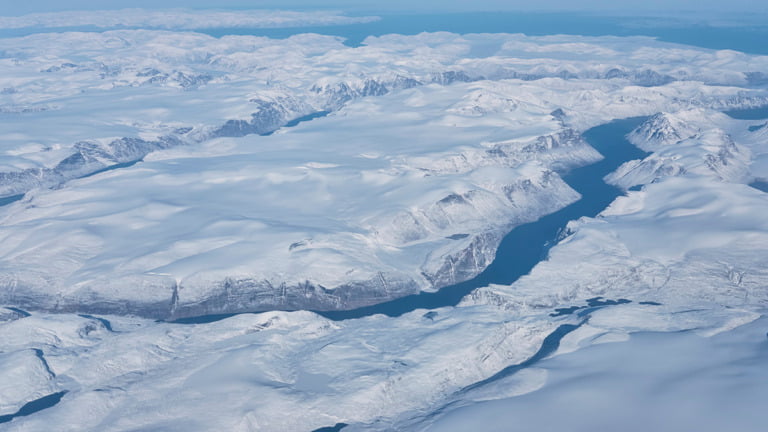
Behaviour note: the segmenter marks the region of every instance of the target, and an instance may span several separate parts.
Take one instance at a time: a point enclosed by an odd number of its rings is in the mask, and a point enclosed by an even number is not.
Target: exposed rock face
[[[412,280],[392,278],[382,272],[369,280],[355,281],[330,289],[308,281],[295,285],[281,283],[277,285],[267,280],[241,279],[229,279],[221,282],[217,288],[212,290],[213,294],[200,301],[189,301],[184,299],[182,289],[177,303],[171,305],[164,318],[174,319],[221,313],[231,313],[251,311],[290,310],[315,310],[320,311],[347,310],[379,303],[412,294],[418,293],[421,289],[420,284]]]
[[[645,122],[628,136],[630,142],[643,149],[649,151],[656,150],[662,147],[676,144],[682,140],[695,137],[700,131],[696,126],[688,123],[678,117],[668,113],[658,113]]]
[[[312,85],[309,91],[314,94],[321,97],[320,105],[326,110],[333,111],[338,110],[348,102],[357,98],[375,96],[382,96],[393,91],[412,88],[424,85],[424,83],[414,78],[397,74],[395,76],[383,78],[371,77],[363,77],[358,79],[335,81],[324,80]],[[434,82],[444,85],[450,84],[456,80],[438,80]],[[438,76],[442,77],[442,73]]]
[[[153,151],[170,148],[184,143],[182,137],[172,135],[162,137],[153,141],[144,140],[139,138],[122,138],[103,144],[91,141],[78,142],[72,147],[76,152],[60,162],[53,168],[35,168],[13,172],[0,172],[0,196],[10,196],[22,194],[33,188],[40,187],[52,187],[69,180],[89,175],[113,166],[135,162],[139,161]]]
[[[230,120],[210,134],[210,138],[227,137],[242,137],[248,135],[255,134],[262,135],[271,133],[278,129],[291,120],[312,113],[314,110],[311,106],[295,98],[286,96],[270,100],[253,99],[249,101],[257,107],[251,115],[250,120]]]
[[[13,291],[8,290],[8,286],[3,283],[0,303],[13,304],[29,310],[44,310],[62,313],[85,313],[111,315],[132,315],[156,319],[169,320],[208,315],[277,310],[347,310],[378,303],[420,292],[422,287],[420,283],[406,279],[390,279],[383,272],[369,280],[355,281],[330,289],[308,281],[294,285],[253,279],[226,279],[206,287],[208,294],[203,297],[186,298],[185,287],[179,287],[169,280],[165,286],[159,283],[152,287],[156,297],[163,296],[167,298],[154,301],[133,299],[129,301],[116,298],[106,298],[94,292],[90,295],[64,296],[54,299],[46,295],[31,294],[20,285]],[[7,319],[19,319],[9,311]]]
[[[318,105],[328,110],[338,110],[351,100],[371,96],[381,96],[395,90],[406,89],[424,85],[419,80],[397,74],[392,79],[382,80],[368,78],[351,83],[341,82],[331,85],[315,85],[309,91],[321,97],[321,101],[313,104],[288,94],[270,99],[250,99],[255,108],[249,120],[228,120],[224,124],[189,134],[193,128],[189,127],[180,129],[173,135],[162,136],[155,140],[146,140],[134,137],[124,137],[104,144],[93,141],[83,141],[74,144],[72,148],[75,152],[51,168],[31,168],[23,170],[0,172],[0,197],[19,195],[38,187],[52,187],[72,179],[89,175],[114,165],[138,162],[151,152],[185,144],[223,137],[241,137],[249,135],[268,135],[290,122],[320,111],[313,105]],[[138,71],[136,76],[149,78],[144,84],[167,84],[173,82],[186,89],[195,88],[213,79],[208,75],[190,76],[180,72],[166,74],[151,68]],[[449,71],[434,76],[434,82],[445,85],[455,82],[467,82],[472,80],[463,72]],[[58,67],[48,72],[60,71]]]
[[[499,231],[489,232],[474,237],[469,244],[469,247],[455,254],[448,256],[439,268],[431,273],[424,273],[424,275],[436,289],[438,288],[455,284],[468,280],[476,276],[492,263],[495,257],[498,246],[504,236],[505,232],[500,230]]]
[[[380,240],[405,249],[441,238],[449,239],[450,248],[438,248],[427,257],[420,275],[403,272],[381,271],[366,280],[347,277],[341,284],[329,286],[310,280],[294,283],[278,279],[250,277],[227,277],[220,281],[209,277],[193,278],[180,284],[169,276],[148,274],[80,282],[76,291],[56,296],[46,294],[51,286],[67,282],[60,280],[50,280],[46,272],[13,272],[0,274],[0,302],[34,310],[104,314],[135,315],[159,319],[174,319],[201,315],[250,311],[310,309],[315,310],[346,310],[378,303],[425,290],[433,290],[470,279],[480,273],[493,261],[498,244],[512,226],[531,221],[546,213],[554,211],[576,200],[579,196],[552,171],[541,169],[513,183],[499,185],[498,196],[488,190],[477,190],[451,194],[423,208],[397,215],[377,235]],[[309,245],[296,243],[290,246],[292,251],[299,251]],[[460,230],[477,233],[470,235],[446,235]],[[136,286],[135,292],[125,292],[125,286]]]
[[[240,137],[253,134],[270,134],[290,121],[313,112],[312,107],[293,98],[285,97],[273,101],[257,100],[250,101],[257,106],[250,120],[229,120],[219,127],[207,132],[189,134],[193,128],[179,128],[174,135],[162,136],[155,140],[148,140],[132,137],[125,137],[103,143],[92,141],[83,141],[74,144],[72,148],[75,152],[51,168],[32,168],[20,171],[0,172],[0,197],[18,195],[38,187],[53,187],[69,180],[89,175],[116,165],[138,162],[150,153],[177,146],[220,137]]]

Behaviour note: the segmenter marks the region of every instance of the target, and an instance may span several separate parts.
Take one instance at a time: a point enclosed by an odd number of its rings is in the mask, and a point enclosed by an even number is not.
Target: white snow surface
[[[309,312],[273,312],[240,315],[210,324],[181,325],[108,315],[113,332],[94,319],[69,315],[35,314],[0,324],[0,351],[18,353],[40,348],[57,379],[51,385],[70,390],[58,405],[8,424],[8,430],[28,431],[47,430],[50,424],[64,425],[62,430],[128,430],[145,429],[310,430],[343,422],[352,430],[457,430],[470,424],[496,428],[506,412],[530,412],[519,419],[521,427],[542,427],[558,420],[538,415],[541,399],[555,397],[568,413],[572,397],[583,402],[573,406],[571,428],[578,431],[599,425],[614,427],[630,414],[621,410],[623,397],[655,414],[637,425],[654,425],[662,430],[696,426],[711,430],[725,422],[736,422],[748,431],[755,430],[755,404],[747,395],[761,396],[760,386],[733,388],[735,381],[712,370],[740,374],[743,384],[758,382],[765,376],[755,349],[765,350],[764,328],[768,280],[768,227],[763,217],[768,203],[764,192],[710,177],[668,177],[616,200],[600,217],[570,223],[567,237],[551,250],[549,258],[511,286],[492,286],[474,291],[457,307],[431,311],[418,310],[393,319],[379,315],[340,322],[332,322]],[[533,356],[548,335],[563,323],[581,326],[563,338],[554,358],[478,387],[467,388]],[[702,418],[690,415],[705,406],[712,411],[720,400],[713,391],[746,391],[740,410],[714,411]],[[585,305],[586,298],[630,299],[633,303],[582,309],[571,315],[551,316],[554,309]],[[670,360],[635,353],[647,352],[662,343]],[[595,386],[573,387],[572,382],[593,382],[596,368],[604,373]],[[599,399],[612,410],[594,418]],[[689,400],[678,409],[665,408],[659,398],[670,403]],[[610,343],[623,345],[595,350],[589,346]],[[643,336],[645,332],[673,333],[668,336]],[[683,382],[682,386],[668,387],[668,382]],[[627,383],[638,383],[627,394]]]
[[[7,305],[61,311],[110,310],[104,317],[0,309],[0,415],[12,414],[27,402],[61,391],[67,392],[57,405],[1,425],[10,431],[155,430],[309,431],[339,423],[350,423],[348,430],[442,430],[492,426],[508,409],[529,414],[520,423],[543,427],[534,408],[555,394],[577,430],[619,426],[609,420],[578,417],[578,407],[596,413],[575,383],[594,380],[595,367],[619,363],[592,387],[606,402],[630,371],[632,383],[648,383],[648,375],[664,379],[660,386],[645,385],[632,395],[637,406],[649,408],[648,427],[736,424],[751,432],[752,403],[738,411],[715,413],[721,398],[704,396],[714,389],[764,397],[762,388],[729,385],[764,381],[764,326],[768,296],[768,196],[744,183],[767,177],[765,129],[748,129],[758,123],[729,119],[711,110],[758,105],[766,100],[759,90],[744,88],[746,72],[765,69],[767,59],[728,51],[710,51],[660,43],[646,38],[595,38],[430,34],[369,38],[362,48],[345,48],[338,39],[306,34],[281,41],[247,37],[210,38],[192,33],[121,31],[96,34],[72,33],[0,40],[3,98],[2,146],[4,172],[53,173],[37,183],[20,185],[12,175],[5,176],[7,190],[27,193],[22,200],[0,208],[0,282]],[[331,308],[378,301],[419,290],[477,273],[493,258],[497,242],[511,227],[555,210],[578,198],[557,173],[600,158],[577,134],[614,118],[655,115],[629,138],[652,155],[642,161],[628,163],[607,178],[623,187],[642,186],[615,200],[600,216],[571,222],[546,260],[510,286],[493,285],[475,290],[456,307],[414,311],[395,318],[380,315],[335,322],[308,311],[243,314],[207,324],[182,325],[135,317],[224,312],[285,299],[309,298]],[[553,357],[496,380],[489,380],[510,366],[525,364],[561,324],[578,327],[561,339]],[[643,353],[662,342],[677,360],[654,370],[648,361],[621,353]],[[94,167],[131,161],[127,154],[144,162],[80,179]],[[718,421],[691,423],[673,417],[702,409]],[[358,282],[368,297],[347,299],[330,295]],[[285,122],[321,110],[331,115],[281,130]],[[455,273],[444,271],[446,259],[474,251]],[[153,147],[121,138],[152,140],[174,136]],[[597,297],[624,303],[586,306]],[[686,382],[676,391],[663,390],[668,382]],[[658,401],[682,405],[682,411],[662,407]]]
[[[547,373],[548,383],[542,390],[516,398],[504,398],[467,405],[452,411],[420,431],[464,431],[479,428],[485,431],[567,430],[571,431],[618,430],[631,432],[695,430],[705,432],[714,432],[731,429],[747,432],[758,432],[764,429],[762,410],[767,394],[764,361],[766,350],[765,331],[766,322],[764,318],[739,329],[709,338],[687,332],[661,333],[639,333],[632,336],[629,342],[591,346],[581,351],[548,360],[539,365],[541,373]]]
[[[53,377],[44,362],[39,358],[34,350],[29,349],[0,354],[0,363],[3,367],[0,373],[0,415],[14,414],[26,403],[56,392],[57,388],[53,381]]]
[[[549,385],[547,364],[468,391],[461,390],[533,355],[547,336],[560,324],[582,325],[561,341],[559,355],[600,343],[620,341],[637,332],[679,332],[691,329],[703,339],[725,334],[764,315],[768,300],[765,244],[768,228],[761,215],[768,202],[763,193],[743,185],[671,177],[616,201],[600,218],[582,220],[570,226],[571,235],[553,249],[548,260],[511,286],[493,286],[475,291],[458,307],[441,309],[430,315],[418,310],[394,319],[379,315],[334,323],[309,312],[273,312],[240,315],[210,324],[178,325],[108,315],[113,332],[92,319],[67,315],[35,315],[0,324],[0,351],[42,349],[58,380],[70,391],[59,404],[33,416],[14,420],[8,430],[41,431],[51,424],[64,425],[64,430],[125,430],[148,429],[309,430],[342,422],[352,424],[351,430],[420,430],[440,420],[456,407],[527,394]],[[634,303],[582,310],[586,315],[550,316],[555,308],[583,305],[586,298],[629,299]],[[672,369],[669,380],[688,375],[703,359],[686,354],[689,367]],[[650,243],[647,239],[662,236],[670,241]],[[644,401],[653,400],[654,390],[648,389]],[[696,205],[699,211],[676,212]],[[609,392],[611,380],[599,387]],[[672,414],[664,409],[662,422]],[[471,416],[480,423],[485,416]],[[753,338],[738,343],[754,344]],[[525,419],[535,426],[537,418]]]
[[[612,119],[657,113],[753,106],[767,101],[763,91],[744,88],[749,72],[766,68],[766,58],[727,51],[710,51],[657,42],[647,38],[430,34],[371,37],[359,48],[346,47],[336,36],[299,35],[283,40],[246,36],[211,37],[196,33],[140,30],[35,35],[0,40],[1,116],[14,120],[0,123],[0,190],[5,197],[25,193],[25,199],[0,209],[0,300],[33,308],[108,313],[131,313],[159,317],[281,308],[345,309],[444,286],[475,276],[491,262],[498,242],[512,227],[555,211],[579,198],[560,178],[557,172],[594,162],[601,157],[578,137],[581,131]],[[724,156],[717,173],[728,181],[748,181],[750,154],[719,128],[703,138],[684,146]],[[319,111],[331,115],[265,136],[291,121]],[[78,179],[112,165],[141,161],[134,166]],[[630,172],[633,183],[648,181],[649,175]]]
[[[271,297],[282,284],[292,289],[306,281],[332,289],[353,281],[384,280],[405,281],[420,290],[434,286],[420,274],[435,275],[449,256],[470,247],[476,236],[495,232],[489,248],[491,256],[497,240],[514,225],[534,220],[579,198],[547,165],[559,161],[563,164],[583,164],[601,157],[582,141],[566,142],[554,154],[516,153],[510,157],[492,157],[486,147],[514,149],[560,130],[546,109],[533,109],[515,118],[488,114],[479,121],[443,114],[467,91],[484,91],[488,83],[451,87],[426,87],[357,102],[327,117],[269,137],[222,138],[151,154],[137,166],[70,182],[63,188],[33,193],[4,212],[0,245],[6,286],[17,284],[42,295],[54,291],[69,304],[85,304],[91,299],[149,304],[175,301],[181,306],[201,302],[221,292],[223,281],[252,285]],[[415,97],[432,101],[415,109],[402,108]],[[472,273],[482,270],[485,261],[475,261]],[[392,282],[393,292],[380,297],[398,295],[398,287]],[[242,306],[228,303],[222,311]],[[467,234],[466,238],[450,239],[454,234]]]

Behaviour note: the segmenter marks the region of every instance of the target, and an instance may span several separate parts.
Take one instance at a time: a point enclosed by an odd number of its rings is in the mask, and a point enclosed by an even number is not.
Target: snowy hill
[[[628,161],[606,179],[625,189],[635,186],[655,182],[670,176],[706,176],[733,183],[749,183],[752,179],[761,177],[765,171],[762,165],[766,150],[766,140],[761,137],[760,130],[750,126],[751,122],[733,119],[721,113],[709,110],[696,109],[679,111],[674,113],[658,113],[627,136],[630,142],[643,149],[653,153],[643,160]]]
[[[333,36],[301,35],[278,41],[244,36],[217,39],[193,33],[127,30],[98,33],[42,34],[0,41],[3,52],[3,107],[30,107],[0,126],[4,152],[0,182],[3,197],[26,193],[25,199],[1,209],[0,300],[29,308],[96,313],[128,313],[163,318],[241,311],[281,309],[349,309],[467,280],[488,266],[502,237],[513,227],[559,209],[580,198],[558,175],[601,158],[580,138],[580,131],[613,118],[677,111],[693,105],[711,109],[754,106],[766,100],[762,92],[720,85],[740,83],[753,67],[761,67],[762,58],[686,49],[643,39],[578,38],[577,46],[557,37],[528,38],[517,35],[453,35],[445,33],[369,38],[361,48],[348,48]],[[723,133],[709,133],[702,167],[680,166],[679,155],[659,152],[641,167],[622,166],[623,183],[646,183],[667,173],[710,169],[733,182],[748,177],[748,154]],[[656,146],[684,140],[678,147],[702,147],[684,142],[693,133],[671,115],[657,117],[636,133],[654,133],[643,140]],[[695,60],[697,67],[683,75],[677,62],[654,62],[645,45]],[[616,67],[601,73],[573,52],[590,52]],[[479,44],[498,47],[487,56],[465,58],[464,52]],[[279,128],[319,114],[331,114],[286,130]]]
[[[342,423],[350,430],[450,430],[452,416],[548,388],[552,368],[541,360],[654,331],[707,339],[747,324],[762,325],[768,300],[768,200],[748,183],[768,177],[768,131],[763,120],[735,120],[719,111],[767,105],[768,93],[758,86],[768,68],[768,57],[686,47],[644,38],[429,33],[369,37],[361,47],[347,47],[340,38],[308,34],[279,39],[248,36],[212,37],[188,31],[127,30],[53,33],[0,39],[0,306],[0,426],[14,431],[149,430],[307,431]],[[481,274],[496,258],[500,242],[512,229],[560,211],[583,197],[567,181],[605,159],[582,135],[592,127],[630,117],[648,117],[627,139],[650,155],[623,163],[604,179],[626,191],[597,216],[555,226],[541,259],[530,244],[512,244],[535,258],[535,266],[509,285],[483,284],[453,306],[333,320],[307,310],[340,311],[375,305],[416,293],[431,293]],[[178,29],[221,25],[328,24],[367,21],[330,12],[286,14],[183,13],[171,21],[147,11],[78,14],[79,23]],[[52,27],[72,17],[54,14],[0,19],[0,28]],[[665,381],[678,383],[697,371],[684,369]],[[737,339],[738,352],[753,349],[757,341]],[[31,416],[18,415],[31,405],[50,405]],[[727,370],[744,370],[738,360],[724,359]],[[196,324],[162,322],[185,317],[199,318]]]

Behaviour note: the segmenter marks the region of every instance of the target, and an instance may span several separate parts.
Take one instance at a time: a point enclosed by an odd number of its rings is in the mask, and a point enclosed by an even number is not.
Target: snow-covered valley
[[[706,352],[712,341],[733,339],[744,352],[766,345],[762,327],[768,298],[768,196],[753,185],[768,180],[768,131],[763,120],[738,120],[721,111],[767,105],[768,93],[757,84],[768,71],[768,57],[674,45],[641,38],[432,33],[370,37],[361,47],[349,47],[333,36],[300,35],[281,40],[244,36],[214,38],[191,32],[124,30],[93,33],[48,33],[0,40],[0,300],[0,408],[0,428],[19,431],[58,430],[221,430],[308,431],[338,424],[346,430],[463,430],[508,409],[520,410],[577,376],[556,372],[582,362],[603,343],[624,341],[649,332],[694,334],[682,344]],[[534,251],[532,244],[500,244],[510,231],[539,224],[558,234],[541,237],[543,255],[502,285],[485,276],[504,265],[505,248]],[[458,303],[413,304],[390,317],[382,304],[472,280],[481,275]],[[639,126],[600,137],[603,153],[593,148],[600,125],[635,116]],[[23,416],[26,404],[48,397],[51,407]],[[355,317],[309,312],[366,309]],[[521,429],[537,427],[532,413]],[[741,415],[749,415],[758,405],[745,404]],[[631,143],[635,152],[610,152]],[[636,400],[654,397],[650,389]]]

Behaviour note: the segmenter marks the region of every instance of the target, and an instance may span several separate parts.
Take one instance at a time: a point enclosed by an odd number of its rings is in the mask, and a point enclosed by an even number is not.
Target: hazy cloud
[[[625,12],[640,11],[648,13],[660,13],[682,11],[768,12],[768,2],[760,2],[753,0],[731,0],[727,2],[720,0],[637,0],[618,2],[614,0],[585,0],[577,2],[570,0],[542,0],[534,2],[527,0],[475,0],[471,2],[455,0],[450,1],[436,1],[390,0],[386,2],[366,0],[259,0],[255,1],[241,0],[113,0],[109,2],[89,0],[72,0],[65,2],[46,0],[31,0],[23,2],[5,2],[0,8],[0,15],[15,15],[36,12],[41,12],[84,9],[85,10],[131,8],[239,8],[304,9],[327,9],[334,8],[352,11],[372,12],[447,12],[481,10],[570,11],[607,12]]]

